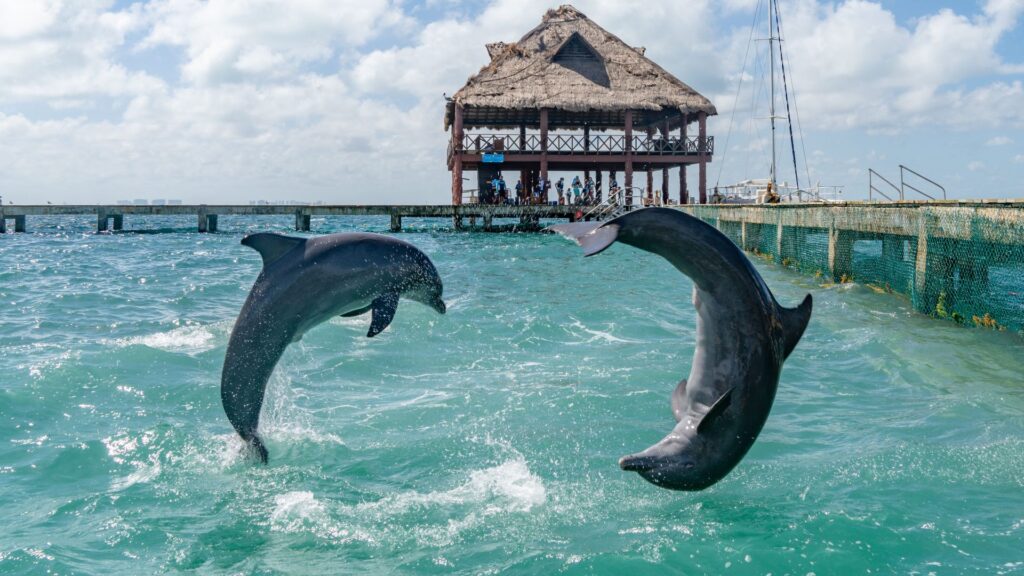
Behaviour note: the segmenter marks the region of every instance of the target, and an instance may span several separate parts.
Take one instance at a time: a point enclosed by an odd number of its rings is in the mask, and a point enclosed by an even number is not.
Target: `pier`
[[[566,219],[572,222],[583,208],[575,206],[526,205],[322,205],[200,205],[11,205],[0,207],[0,233],[7,232],[8,223],[13,222],[14,232],[27,232],[27,218],[31,216],[87,216],[96,218],[96,232],[124,230],[125,216],[195,216],[199,232],[217,232],[221,216],[277,216],[294,217],[296,231],[309,232],[312,216],[390,216],[390,230],[396,232],[402,229],[403,218],[448,218],[456,230],[475,225],[478,220],[486,232],[495,229],[494,219],[518,219],[519,226],[539,229],[540,219]]]
[[[885,292],[899,293],[910,297],[915,309],[930,315],[991,328],[1024,331],[1024,200],[990,200],[970,202],[966,201],[748,205],[689,205],[681,209],[715,226],[744,249],[779,264],[811,274],[829,283],[857,282]]]

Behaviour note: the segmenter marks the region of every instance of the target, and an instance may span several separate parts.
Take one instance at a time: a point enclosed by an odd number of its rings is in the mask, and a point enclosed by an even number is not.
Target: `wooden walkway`
[[[587,211],[585,207],[568,206],[448,205],[201,205],[9,205],[0,207],[0,233],[6,232],[8,221],[13,221],[15,232],[25,232],[28,228],[27,219],[34,216],[90,216],[96,219],[97,231],[123,230],[125,216],[196,216],[198,232],[217,232],[219,216],[294,216],[296,231],[309,231],[311,216],[389,216],[391,231],[401,231],[403,218],[449,218],[456,229],[462,229],[468,220],[472,222],[479,218],[486,230],[492,229],[494,219],[518,219],[521,225],[536,226],[541,219],[565,219],[572,221],[579,210]]]

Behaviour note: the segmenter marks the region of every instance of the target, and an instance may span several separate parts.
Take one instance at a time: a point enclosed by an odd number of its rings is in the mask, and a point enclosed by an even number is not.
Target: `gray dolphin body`
[[[383,235],[356,233],[335,234],[307,239],[260,232],[245,237],[241,243],[257,250],[263,258],[263,268],[242,308],[231,335],[222,372],[221,394],[224,410],[234,428],[263,462],[267,462],[267,451],[257,433],[258,423],[266,385],[278,361],[289,344],[300,339],[306,331],[335,316],[351,316],[373,312],[368,338],[383,331],[393,319],[400,296],[420,302],[443,314],[446,308],[442,298],[443,286],[436,270],[429,258],[412,244]]]
[[[775,396],[783,363],[800,339],[811,316],[812,301],[809,293],[798,308],[781,308],[751,262],[736,245],[718,230],[698,219],[674,209],[650,208],[632,212],[604,223],[581,223],[553,226],[553,230],[576,240],[590,257],[618,241],[661,256],[694,281],[693,302],[697,312],[696,346],[689,378],[679,382],[672,396],[672,408],[677,424],[664,439],[642,452],[623,457],[619,463],[622,469],[636,472],[653,484],[675,490],[703,490],[723,478],[739,463],[756,439],[767,418]]]

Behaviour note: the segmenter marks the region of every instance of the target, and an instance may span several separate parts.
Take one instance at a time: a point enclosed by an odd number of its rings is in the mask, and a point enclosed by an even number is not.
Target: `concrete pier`
[[[994,327],[1024,330],[1024,286],[1012,286],[992,295],[991,267],[1001,268],[1003,277],[1019,277],[1024,284],[1024,200],[989,200],[972,202],[965,201],[751,205],[692,205],[679,208],[717,227],[744,249],[771,256],[772,260],[836,282],[852,281],[908,295],[917,311],[964,322]]]

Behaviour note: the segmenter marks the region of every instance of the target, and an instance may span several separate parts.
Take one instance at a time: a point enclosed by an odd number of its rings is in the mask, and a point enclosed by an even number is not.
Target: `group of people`
[[[510,189],[499,171],[487,184],[488,188],[481,195],[481,201],[487,203],[513,205],[531,204],[572,205],[593,205],[601,202],[602,196],[601,186],[588,176],[581,180],[579,175],[575,175],[568,187],[564,177],[560,177],[554,187],[557,194],[557,200],[550,198],[552,185],[549,179],[540,178],[531,191],[525,188],[522,180],[517,180],[514,188]],[[611,178],[609,184],[609,194],[616,194],[619,190],[619,186],[615,178]]]

